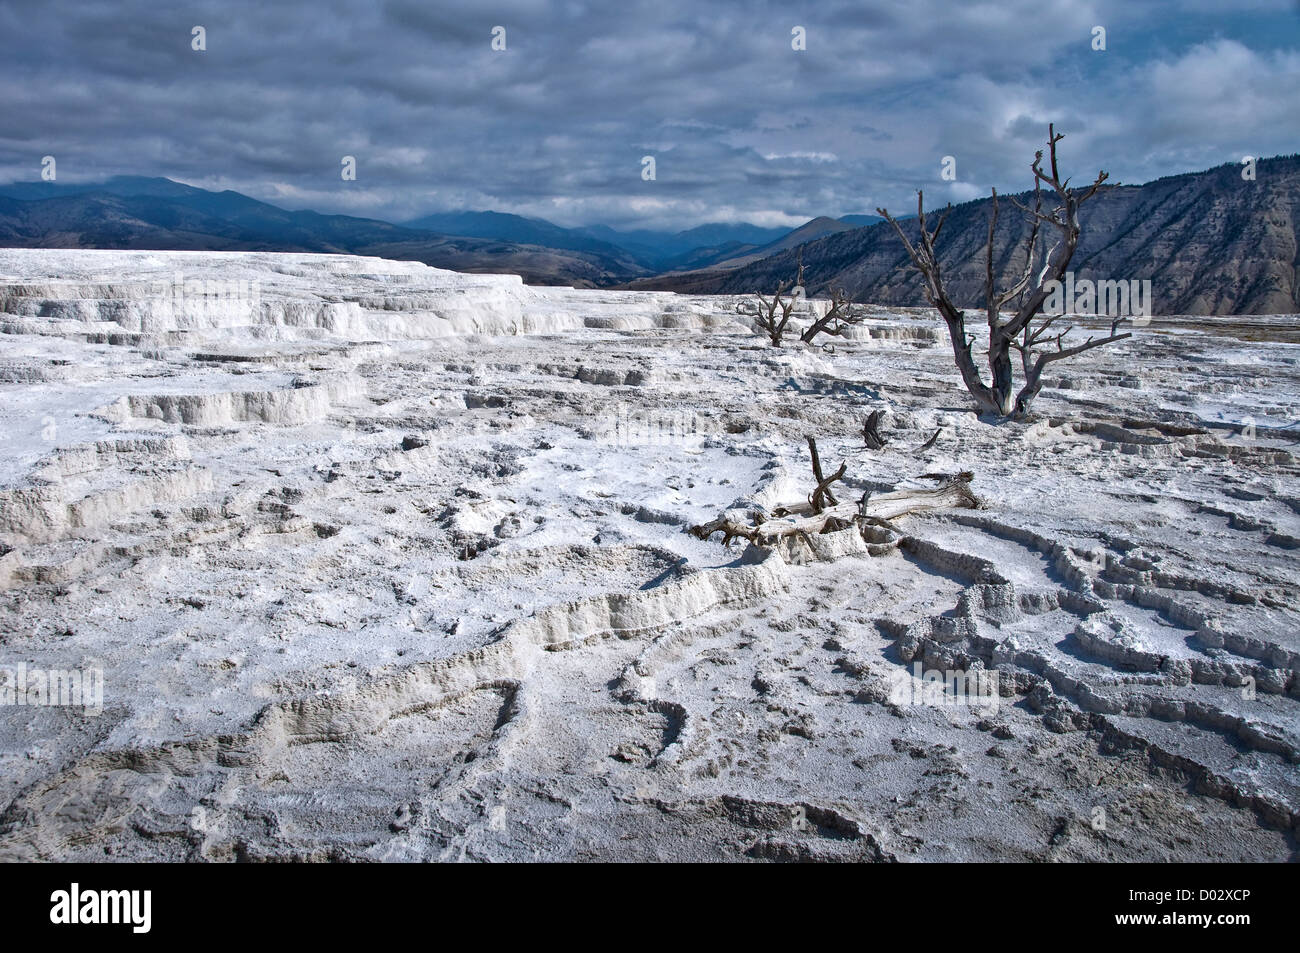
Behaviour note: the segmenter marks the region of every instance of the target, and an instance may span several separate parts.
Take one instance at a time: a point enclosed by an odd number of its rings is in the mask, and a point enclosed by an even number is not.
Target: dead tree
[[[819,514],[825,509],[827,504],[834,506],[838,505],[838,501],[832,493],[830,488],[833,483],[843,479],[846,471],[846,464],[842,462],[838,469],[829,478],[824,476],[815,439],[811,436],[806,437],[810,452],[812,468],[815,481],[815,488],[808,498],[811,507],[814,514]]]
[[[1039,149],[1031,166],[1034,175],[1035,201],[1033,209],[1011,199],[1021,211],[1030,216],[1031,228],[1025,247],[1025,264],[1014,285],[999,292],[994,283],[993,246],[999,211],[997,192],[993,189],[986,256],[985,308],[988,330],[988,363],[992,380],[985,382],[972,354],[974,335],[967,332],[964,312],[954,305],[945,288],[935,244],[946,218],[947,209],[931,232],[927,226],[922,193],[918,191],[919,241],[914,245],[897,221],[883,208],[877,209],[901,238],[915,267],[923,277],[925,297],[940,313],[946,323],[957,366],[965,386],[981,411],[1003,416],[1024,417],[1042,385],[1042,375],[1046,365],[1132,336],[1117,333],[1120,318],[1113,321],[1108,335],[1070,347],[1062,346],[1069,329],[1053,331],[1059,315],[1042,315],[1043,306],[1053,287],[1062,280],[1077,247],[1080,233],[1079,207],[1096,193],[1109,176],[1103,170],[1087,190],[1070,190],[1068,179],[1061,181],[1057,160],[1057,144],[1061,138],[1049,124],[1049,172],[1043,169],[1044,152]],[[1040,230],[1045,224],[1060,234],[1035,278]],[[1024,381],[1018,392],[1014,391],[1013,349],[1020,354]],[[1043,184],[1050,187],[1058,204],[1050,213],[1043,211]],[[1016,309],[1012,317],[1003,321],[1000,310],[1011,303]],[[1055,351],[1044,347],[1055,343]]]
[[[851,302],[846,292],[842,290],[831,291],[831,305],[825,314],[815,318],[813,322],[801,335],[801,341],[811,345],[819,334],[825,334],[829,336],[842,336],[846,328],[861,323],[867,316],[863,310]]]
[[[770,299],[759,293],[754,294],[755,302],[742,302],[737,305],[737,312],[754,317],[754,330],[767,335],[772,346],[780,347],[799,299],[793,296],[786,298],[785,294],[792,287],[792,281],[781,282]]]

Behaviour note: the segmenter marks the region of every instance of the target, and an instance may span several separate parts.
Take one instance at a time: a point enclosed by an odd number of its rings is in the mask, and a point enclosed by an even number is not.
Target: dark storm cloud
[[[958,3],[929,0],[818,4],[655,2],[457,2],[193,3],[162,9],[155,1],[56,2],[0,6],[4,122],[0,124],[0,179],[35,179],[43,154],[57,157],[60,181],[91,180],[114,174],[164,175],[207,187],[233,188],[287,206],[405,219],[436,208],[493,208],[578,223],[677,228],[724,218],[793,225],[811,216],[909,207],[919,186],[937,203],[1029,186],[1027,164],[1051,120],[1069,134],[1061,149],[1068,169],[1082,178],[1105,166],[1116,180],[1133,182],[1255,155],[1295,152],[1300,119],[1300,21],[1290,0],[1222,4],[1008,0]],[[358,180],[344,183],[338,174],[342,155],[357,156]],[[958,182],[939,180],[944,155],[956,157]],[[207,52],[189,49],[193,25],[207,28]],[[658,180],[641,180],[641,156],[656,156]],[[506,26],[508,51],[491,51],[491,29]],[[791,27],[806,27],[808,50],[791,50]],[[1091,50],[1091,30],[1106,27],[1107,51]]]

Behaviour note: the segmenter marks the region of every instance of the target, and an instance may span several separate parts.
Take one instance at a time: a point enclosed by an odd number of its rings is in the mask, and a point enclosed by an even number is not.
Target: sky
[[[1059,146],[1063,172],[1088,183],[1104,167],[1114,182],[1135,183],[1257,156],[1300,153],[1300,2],[1296,0],[1192,0],[1185,2],[1049,0],[732,3],[697,0],[582,2],[391,0],[171,3],[154,0],[6,0],[0,7],[0,181],[36,181],[45,155],[55,156],[57,181],[79,183],[119,174],[162,176],[206,188],[229,188],[278,205],[404,221],[435,210],[489,209],[545,218],[565,226],[676,229],[717,221],[793,227],[814,216],[913,210],[917,188],[935,205],[1031,187],[1029,165],[1051,122],[1067,136]],[[356,158],[356,180],[341,177],[343,156]],[[193,27],[204,27],[206,50],[194,50]],[[493,50],[494,27],[504,27],[505,50]],[[654,156],[654,179],[643,178],[645,156]],[[1095,49],[1098,26],[1105,30],[1105,50]]]

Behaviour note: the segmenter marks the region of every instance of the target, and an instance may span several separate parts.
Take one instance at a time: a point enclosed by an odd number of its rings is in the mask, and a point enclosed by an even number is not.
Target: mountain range
[[[551,248],[487,238],[444,235],[373,219],[286,210],[232,191],[212,192],[160,178],[116,177],[98,185],[61,185],[53,183],[21,183],[0,187],[0,245],[15,247],[98,248],[184,250],[259,250],[361,254],[420,261],[448,269],[475,272],[512,271],[537,284],[605,285],[654,271],[614,248],[605,253]]]
[[[457,271],[517,273],[530,283],[585,287],[606,286],[683,267],[716,266],[759,249],[781,250],[788,228],[767,228],[746,223],[705,225],[679,232],[636,231],[622,232],[602,226],[568,229],[540,219],[490,211],[437,213],[401,224],[360,217],[286,210],[233,191],[214,192],[162,178],[118,176],[101,183],[69,185],[47,182],[23,182],[0,187],[0,246],[28,247],[200,250],[265,250],[359,254],[417,261]],[[825,229],[804,227],[808,235],[822,234]],[[827,218],[832,227],[851,227]]]
[[[1082,236],[1070,266],[1077,280],[1151,280],[1154,314],[1292,314],[1300,312],[1300,155],[1257,160],[1254,180],[1242,177],[1243,166],[1228,164],[1202,172],[1165,177],[1143,185],[1106,186],[1081,207]],[[888,305],[924,305],[920,275],[910,266],[906,250],[891,226],[882,224],[831,233],[802,245],[805,285],[811,296],[843,288],[853,300]],[[960,308],[983,306],[989,198],[952,207],[936,245],[949,294]],[[630,287],[700,293],[744,293],[770,290],[796,274],[796,251],[792,247],[736,268],[708,268],[631,282]],[[1023,245],[1028,236],[1027,217],[1003,200],[993,254],[1000,287],[1009,287],[1023,264]],[[900,222],[911,241],[919,236],[915,220]],[[930,208],[928,223],[932,229],[941,210]],[[1032,192],[1014,196],[1032,205]]]
[[[286,210],[233,191],[209,191],[163,178],[119,176],[98,184],[16,183],[0,187],[0,246],[19,247],[277,251],[342,253],[421,261],[437,267],[476,273],[516,273],[529,283],[721,293],[768,291],[794,276],[801,253],[810,295],[843,288],[855,300],[891,305],[923,305],[921,283],[893,229],[875,215],[818,216],[794,230],[743,223],[714,223],[682,231],[618,230],[600,225],[569,229],[541,219],[491,211],[436,212],[401,224],[361,217]],[[1159,179],[1144,185],[1107,185],[1082,208],[1082,239],[1071,265],[1077,279],[1151,280],[1155,314],[1247,314],[1300,312],[1300,155],[1257,160],[1255,179],[1247,179],[1236,164]],[[978,306],[982,299],[989,199],[953,206],[938,245],[950,293],[960,306]],[[1005,285],[1022,266],[1019,255],[1028,227],[1024,216],[1005,203],[995,246],[995,266]],[[915,238],[914,216],[899,214],[901,225]]]

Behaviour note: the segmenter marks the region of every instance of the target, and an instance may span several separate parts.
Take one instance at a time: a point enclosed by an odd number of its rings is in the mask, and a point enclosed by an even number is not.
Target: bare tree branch
[[[819,333],[831,336],[842,336],[848,327],[859,324],[867,317],[866,313],[852,303],[844,289],[831,291],[831,304],[825,314],[815,318],[811,325],[800,335],[803,343],[812,344]]]

